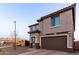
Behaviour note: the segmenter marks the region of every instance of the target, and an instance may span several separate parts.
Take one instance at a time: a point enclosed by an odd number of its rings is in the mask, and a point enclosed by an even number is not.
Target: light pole
[[[14,31],[14,48],[16,51],[16,20],[12,23],[14,23],[14,28],[15,26]]]

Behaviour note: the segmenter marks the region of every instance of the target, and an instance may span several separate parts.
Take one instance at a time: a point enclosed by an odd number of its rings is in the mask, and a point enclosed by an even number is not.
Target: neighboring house
[[[73,51],[74,47],[74,38],[75,24],[75,14],[76,4],[74,4],[70,6],[62,9],[58,11],[47,15],[42,17],[38,20],[36,21],[39,23],[35,24],[29,26],[30,30],[28,33],[30,34],[30,47],[33,47],[45,49],[59,50],[64,51]]]
[[[75,50],[78,50],[79,52],[79,41],[75,41]]]
[[[30,42],[27,40],[25,40],[25,46],[30,46]]]

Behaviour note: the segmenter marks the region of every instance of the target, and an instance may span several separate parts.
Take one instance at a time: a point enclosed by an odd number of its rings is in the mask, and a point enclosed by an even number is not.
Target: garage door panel
[[[41,40],[41,45],[43,46],[40,46],[44,49],[48,49],[59,50],[66,50],[67,46],[67,36],[57,36],[59,37],[55,36],[57,37],[42,37]]]

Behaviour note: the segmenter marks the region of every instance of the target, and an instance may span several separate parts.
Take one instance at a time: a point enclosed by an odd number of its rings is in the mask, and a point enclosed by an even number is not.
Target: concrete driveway
[[[19,54],[20,55],[69,55],[73,53],[70,53],[62,51],[50,50],[42,49],[38,49],[30,48],[27,50],[31,50],[30,51]]]
[[[38,49],[26,47],[17,47],[16,51],[15,49],[14,51],[13,47],[8,47],[3,49],[4,52],[5,53],[0,55],[79,55],[79,51],[75,51],[74,53],[70,53],[62,51],[50,50],[42,49]]]

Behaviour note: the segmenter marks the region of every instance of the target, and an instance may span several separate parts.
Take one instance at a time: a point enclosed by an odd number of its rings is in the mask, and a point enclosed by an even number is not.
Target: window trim
[[[56,25],[54,26],[52,23],[53,18],[59,16],[60,17],[60,15],[56,15],[52,17],[51,18],[51,26],[55,27],[57,27],[61,26],[61,18],[60,20],[60,24],[58,25]]]

